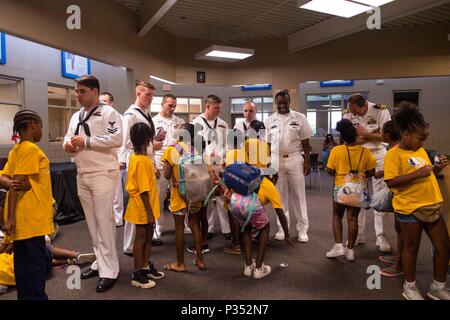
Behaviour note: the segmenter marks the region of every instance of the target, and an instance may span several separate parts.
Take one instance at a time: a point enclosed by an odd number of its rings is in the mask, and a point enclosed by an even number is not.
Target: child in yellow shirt
[[[435,251],[433,260],[434,268],[434,279],[427,293],[430,298],[437,300],[450,300],[450,292],[446,287],[447,268],[449,259],[450,243],[441,211],[443,199],[435,176],[447,165],[447,157],[441,156],[433,167],[423,145],[429,134],[429,126],[417,106],[405,102],[400,104],[399,108],[393,118],[394,124],[401,132],[401,140],[398,145],[389,150],[385,158],[384,173],[385,181],[393,193],[393,205],[396,216],[399,222],[404,246],[402,253],[402,263],[405,280],[403,287],[403,296],[409,300],[423,300],[423,297],[415,282],[415,269],[422,231],[425,230],[430,239]]]
[[[206,265],[203,258],[202,241],[202,235],[200,229],[200,223],[201,215],[206,216],[205,208],[200,203],[194,207],[188,207],[186,203],[180,194],[177,185],[179,178],[179,171],[178,164],[182,154],[173,146],[169,146],[165,151],[161,161],[164,163],[164,177],[168,180],[172,180],[174,184],[171,191],[170,202],[169,208],[173,215],[175,223],[175,238],[176,244],[177,262],[164,265],[165,270],[180,272],[186,272],[186,267],[184,253],[185,244],[184,233],[184,227],[185,215],[188,215],[189,226],[192,232],[196,256],[195,263],[199,270],[206,270]],[[189,132],[190,138],[190,145],[179,140],[175,143],[183,148],[183,152],[188,153],[195,153],[194,144],[195,140],[194,129],[194,125],[190,124],[185,124],[184,129]]]
[[[20,136],[20,143],[15,145],[8,156],[8,161],[4,169],[2,180],[11,186],[16,181],[27,181],[30,187],[28,191],[18,191],[12,186],[9,190],[5,206],[5,233],[14,244],[14,260],[17,294],[19,300],[47,300],[48,298],[45,292],[45,279],[48,263],[48,258],[45,241],[45,235],[54,233],[53,219],[52,192],[49,165],[49,160],[43,152],[35,143],[40,141],[42,134],[42,120],[36,112],[29,110],[21,110],[14,116],[14,132]]]
[[[345,184],[345,177],[352,171],[356,171],[366,178],[373,176],[375,172],[376,162],[370,150],[357,144],[357,130],[349,120],[345,119],[338,122],[336,128],[345,144],[333,148],[330,153],[327,165],[327,170],[330,175],[334,176],[333,226],[333,231],[335,240],[335,244],[330,251],[326,253],[326,258],[334,258],[340,256],[344,256],[349,261],[355,261],[354,251],[354,247],[358,231],[358,216],[361,208],[349,206],[338,203],[336,198],[338,190]],[[342,230],[342,220],[346,210],[347,211],[348,229],[348,241],[346,249],[343,245]]]
[[[133,253],[135,270],[132,275],[131,286],[145,289],[152,288],[157,284],[150,278],[158,279],[152,276],[152,264],[150,263],[151,249],[155,220],[160,218],[160,208],[156,177],[153,163],[147,153],[147,149],[154,136],[154,130],[144,123],[135,123],[130,130],[130,139],[133,145],[134,152],[131,156],[130,160],[126,185],[126,190],[129,195],[129,200],[125,215],[125,220],[132,224],[136,225],[136,234],[133,246]],[[163,273],[159,272],[160,278],[165,277]]]

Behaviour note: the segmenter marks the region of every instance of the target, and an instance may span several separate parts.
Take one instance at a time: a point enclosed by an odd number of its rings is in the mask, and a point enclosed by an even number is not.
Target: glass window
[[[21,95],[21,82],[18,80],[4,78],[0,78],[0,145],[10,145],[15,143],[11,140],[13,132],[13,123],[14,115],[20,110],[22,106]]]
[[[273,97],[269,96],[264,97],[254,97],[232,98],[230,99],[232,118],[232,127],[238,122],[244,119],[243,116],[243,106],[247,101],[251,101],[255,103],[257,109],[256,118],[260,121],[264,121],[272,114],[274,109],[273,102]]]
[[[178,116],[182,118],[186,121],[189,119],[194,118],[202,113],[202,98],[177,97],[177,106],[175,112]],[[162,108],[162,104],[163,96],[154,96],[151,106],[151,110],[152,116],[156,115],[157,113],[161,112]]]
[[[67,131],[71,117],[80,109],[80,107],[76,99],[75,89],[49,85],[48,88],[48,111],[49,133],[49,141],[62,141]]]

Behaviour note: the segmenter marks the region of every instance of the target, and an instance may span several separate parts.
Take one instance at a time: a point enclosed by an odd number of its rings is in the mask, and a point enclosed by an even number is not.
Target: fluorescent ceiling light
[[[301,6],[301,8],[320,12],[328,14],[335,15],[343,17],[348,18],[355,16],[373,9],[371,7],[343,0],[313,0]]]
[[[351,1],[357,2],[368,5],[375,7],[378,7],[390,2],[392,2],[395,0],[353,0]]]
[[[243,48],[224,46],[220,46],[214,45],[196,54],[195,57],[198,60],[211,60],[229,62],[245,59],[249,57],[254,55],[254,49]]]
[[[150,78],[153,79],[157,80],[164,83],[175,85],[177,83],[170,81],[166,80],[152,75],[150,75]]]

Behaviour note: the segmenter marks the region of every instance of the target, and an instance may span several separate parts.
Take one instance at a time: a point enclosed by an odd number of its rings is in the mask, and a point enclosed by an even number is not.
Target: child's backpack
[[[345,182],[343,186],[341,186],[337,192],[335,201],[340,204],[353,207],[370,208],[370,200],[367,179],[361,175],[358,169],[364,154],[365,148],[362,149],[361,156],[358,165],[354,171],[351,162],[350,154],[347,146],[346,145],[350,167],[350,171],[345,178]]]
[[[224,184],[229,188],[242,195],[248,195],[252,193],[259,188],[261,181],[261,174],[260,170],[250,165],[242,163],[235,163],[226,167],[223,172]]]
[[[392,203],[393,197],[393,193],[389,190],[390,189],[386,186],[380,190],[372,195],[371,200],[370,206],[375,210],[379,211],[380,212],[394,212],[393,206]]]
[[[175,181],[175,178],[173,178],[181,196],[188,204],[196,202],[203,202],[207,203],[208,198],[213,188],[213,184],[208,171],[208,165],[203,160],[201,155],[196,154],[194,147],[191,146],[190,152],[186,152],[180,144],[174,144],[173,146],[181,156],[178,163],[179,181]]]
[[[228,208],[232,216],[236,218],[242,228],[241,231],[250,223],[251,226],[257,230],[259,230],[266,226],[269,222],[267,215],[262,204],[255,193],[245,196],[235,192],[231,197]]]

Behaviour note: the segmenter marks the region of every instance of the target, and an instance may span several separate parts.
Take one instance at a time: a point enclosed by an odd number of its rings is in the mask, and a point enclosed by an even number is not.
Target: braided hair
[[[337,121],[336,129],[340,134],[340,136],[345,143],[350,144],[355,143],[357,140],[357,131],[350,120],[346,119],[344,119],[338,122]]]
[[[401,138],[401,134],[399,130],[394,126],[394,122],[391,120],[389,121],[388,121],[383,125],[382,132],[388,135],[391,140],[394,141],[399,141]]]
[[[140,153],[143,146],[147,145],[150,141],[152,141],[155,133],[153,129],[148,125],[142,122],[140,122],[133,125],[130,130],[130,139],[133,145],[133,149],[135,153]]]
[[[418,107],[412,103],[406,102],[402,102],[398,105],[398,109],[393,118],[393,123],[396,128],[402,132],[409,131],[407,132],[412,132],[418,129],[426,129],[430,126],[425,120]]]
[[[41,123],[42,121],[41,116],[40,118],[39,114],[34,111],[26,109],[17,112],[14,117],[13,124],[13,134],[19,134],[28,128],[28,123],[32,122]]]

